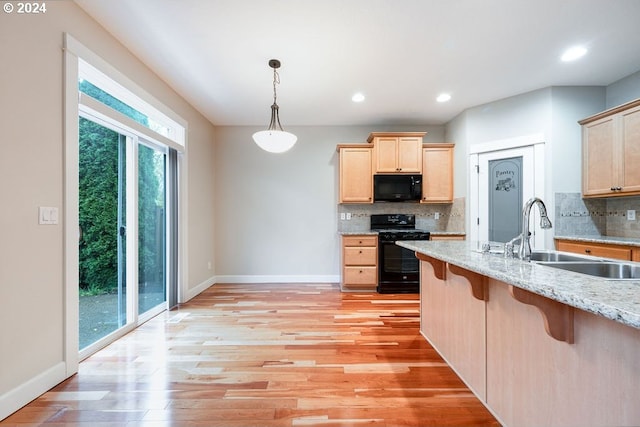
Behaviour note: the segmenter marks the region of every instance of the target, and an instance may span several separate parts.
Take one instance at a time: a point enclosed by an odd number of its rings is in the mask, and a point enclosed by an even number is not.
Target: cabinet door
[[[422,149],[423,177],[422,198],[422,202],[431,203],[449,203],[453,201],[453,147],[430,147]]]
[[[407,173],[422,173],[422,160],[421,156],[422,144],[422,138],[412,137],[399,137],[397,144],[397,164],[398,172]]]
[[[374,142],[376,153],[375,160],[376,158],[376,173],[397,173],[398,169],[397,152],[398,138],[394,137],[377,137]]]
[[[620,174],[622,192],[640,192],[640,107],[637,107],[621,114],[622,157],[623,156]]]
[[[362,148],[340,148],[340,203],[373,203],[373,198],[372,158],[372,151],[370,147]]]
[[[612,189],[617,185],[618,168],[617,159],[618,148],[615,144],[615,125],[613,116],[601,119],[583,126],[583,195],[588,196],[610,194],[616,190]]]

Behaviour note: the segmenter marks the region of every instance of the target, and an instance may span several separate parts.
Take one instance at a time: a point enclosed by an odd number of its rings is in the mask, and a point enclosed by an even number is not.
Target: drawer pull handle
[[[590,254],[591,253],[591,249],[585,249],[585,253]]]

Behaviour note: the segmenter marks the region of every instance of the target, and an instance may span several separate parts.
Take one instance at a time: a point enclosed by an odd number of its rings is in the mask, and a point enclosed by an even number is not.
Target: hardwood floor
[[[216,284],[177,310],[163,313],[81,363],[79,373],[43,395],[3,421],[0,425],[83,426],[243,426],[497,426],[497,422],[419,333],[418,295],[393,295],[342,293],[336,284],[232,284]]]

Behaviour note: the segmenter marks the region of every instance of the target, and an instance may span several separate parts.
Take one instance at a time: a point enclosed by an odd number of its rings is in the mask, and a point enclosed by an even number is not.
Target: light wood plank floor
[[[337,284],[235,284],[231,285],[217,284],[177,310],[163,313],[81,363],[79,373],[43,395],[3,421],[0,425],[83,426],[225,426],[497,426],[497,422],[419,333],[418,295],[392,295],[341,293]]]

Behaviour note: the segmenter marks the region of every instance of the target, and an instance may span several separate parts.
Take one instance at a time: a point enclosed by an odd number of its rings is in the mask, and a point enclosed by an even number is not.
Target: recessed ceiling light
[[[451,95],[447,93],[441,93],[436,99],[437,102],[441,102],[440,103],[449,101],[451,99]]]
[[[352,96],[352,101],[357,103],[362,102],[365,100],[365,96],[361,93],[357,93]]]
[[[587,53],[587,49],[585,47],[581,46],[575,46],[566,50],[561,57],[561,60],[565,62],[569,62],[578,59],[583,56]]]

